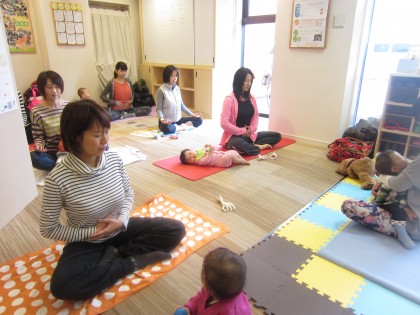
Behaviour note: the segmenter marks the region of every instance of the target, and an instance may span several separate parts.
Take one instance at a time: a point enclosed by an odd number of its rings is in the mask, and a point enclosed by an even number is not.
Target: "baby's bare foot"
[[[255,145],[258,146],[260,150],[269,149],[270,149],[273,147],[269,144],[264,144],[260,145]]]

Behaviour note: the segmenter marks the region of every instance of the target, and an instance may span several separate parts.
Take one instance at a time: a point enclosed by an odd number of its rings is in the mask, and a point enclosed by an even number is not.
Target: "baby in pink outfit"
[[[230,167],[233,164],[249,165],[250,163],[240,156],[238,152],[234,150],[222,151],[217,150],[213,145],[207,144],[203,148],[196,150],[184,149],[180,155],[180,159],[183,164],[194,164],[202,166]]]

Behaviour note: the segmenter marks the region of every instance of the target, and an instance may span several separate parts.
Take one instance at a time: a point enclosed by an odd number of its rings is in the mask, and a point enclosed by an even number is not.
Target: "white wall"
[[[22,116],[20,112],[19,103],[16,92],[12,95],[7,95],[10,91],[6,91],[7,98],[2,95],[1,99],[5,102],[14,98],[18,108],[1,114],[0,115],[0,146],[2,149],[2,154],[0,154],[0,188],[0,199],[2,204],[0,214],[0,229],[3,227],[27,205],[32,199],[36,197],[37,192],[34,175],[32,169],[30,158]],[[13,85],[12,91],[16,90],[11,63],[7,45],[3,19],[0,16],[0,41],[1,51],[0,59],[2,60],[0,66],[3,77],[2,84]],[[3,51],[7,53],[5,57]]]
[[[59,73],[64,79],[65,87],[63,95],[63,99],[70,100],[77,98],[77,89],[82,86],[89,89],[93,98],[99,100],[100,88],[99,81],[97,77],[95,65],[95,51],[92,28],[89,10],[89,0],[73,0],[72,3],[82,4],[83,22],[86,45],[80,46],[57,45],[52,12],[50,1],[29,0],[29,7],[35,40],[36,48],[36,54],[29,54],[15,53],[11,55],[14,72],[16,80],[17,88],[23,93],[37,77],[40,72],[46,70],[53,70]],[[138,0],[101,0],[100,3],[115,3],[129,6],[130,14],[132,21],[133,33],[135,37],[133,41],[136,53],[136,59],[140,62],[141,53],[140,44],[140,25],[138,13],[139,7]]]
[[[328,143],[341,136],[343,132],[350,124],[353,110],[352,98],[356,73],[356,67],[366,9],[365,1],[359,0],[354,1],[342,0],[330,0],[326,38],[326,48],[289,48],[293,1],[279,1],[277,9],[276,24],[275,47],[273,59],[272,91],[270,112],[269,129],[278,131],[285,135]],[[345,28],[332,28],[333,15],[345,15]]]

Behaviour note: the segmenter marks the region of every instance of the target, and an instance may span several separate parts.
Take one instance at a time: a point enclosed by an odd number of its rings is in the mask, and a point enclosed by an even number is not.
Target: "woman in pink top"
[[[262,149],[270,148],[279,142],[282,139],[280,133],[272,131],[262,131],[258,132],[258,124],[259,114],[255,98],[250,92],[253,83],[254,75],[250,69],[242,67],[235,72],[233,83],[233,92],[225,98],[221,115],[221,120],[220,124],[224,131],[221,140],[221,145],[237,151],[242,154],[251,155],[258,155]]]
[[[201,279],[203,286],[199,293],[189,300],[185,306],[177,308],[174,314],[179,315],[213,315],[217,314],[230,315],[252,315],[251,308],[248,298],[243,291],[246,274],[246,266],[242,257],[226,248],[217,248],[206,255],[204,259],[201,275]]]
[[[194,164],[202,166],[230,167],[233,164],[249,165],[250,163],[247,161],[235,150],[221,151],[216,150],[215,146],[208,144],[204,147],[197,150],[184,149],[180,155],[180,159],[183,164]]]

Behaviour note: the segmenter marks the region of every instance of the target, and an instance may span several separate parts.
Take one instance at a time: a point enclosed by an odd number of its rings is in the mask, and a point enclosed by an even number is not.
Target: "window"
[[[277,0],[248,0],[248,8],[249,6],[248,16],[255,16],[268,15],[276,14]]]
[[[252,94],[256,97],[260,115],[268,117],[270,104],[272,67],[275,33],[275,16],[277,4],[277,0],[243,0],[243,11],[242,20],[243,30],[242,53],[242,65],[252,70],[255,76],[252,88]]]
[[[374,2],[374,9],[372,19],[368,46],[365,58],[362,78],[357,103],[357,111],[354,122],[371,117],[377,118],[381,117],[390,74],[396,72],[400,58],[401,59],[409,58],[410,47],[420,44],[418,31],[420,27],[420,20],[417,15],[420,9],[420,1],[405,0],[397,1],[377,1]]]

